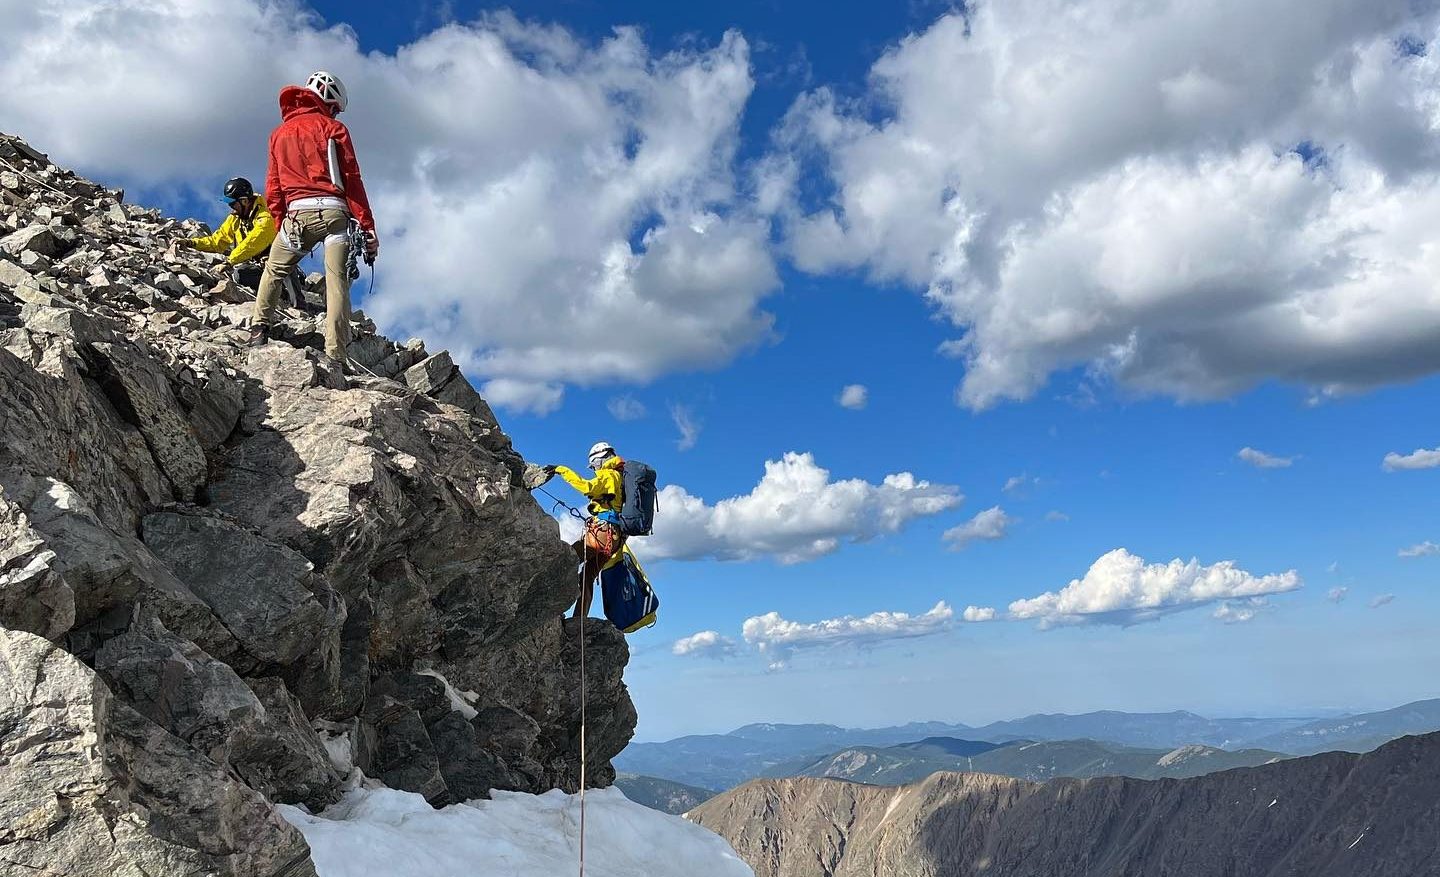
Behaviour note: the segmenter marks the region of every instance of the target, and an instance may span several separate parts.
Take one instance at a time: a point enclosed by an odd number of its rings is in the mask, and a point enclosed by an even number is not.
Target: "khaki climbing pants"
[[[327,356],[345,362],[351,312],[347,271],[349,212],[342,209],[328,208],[297,210],[286,215],[271,246],[255,304],[254,324],[270,326],[280,295],[282,282],[293,270],[307,250],[323,241],[326,282],[325,342]]]

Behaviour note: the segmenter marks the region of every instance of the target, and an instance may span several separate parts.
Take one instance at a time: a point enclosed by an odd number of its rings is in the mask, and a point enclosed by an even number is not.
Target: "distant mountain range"
[[[1103,875],[1175,875],[1179,877],[1435,877],[1440,874],[1440,734],[1404,737],[1363,755],[1335,752],[1185,779],[1152,781],[1118,777],[1055,780],[1042,784],[986,774],[940,772],[914,785],[888,787],[817,778],[760,779],[722,794],[692,810],[686,817],[722,835],[760,877],[1099,877]]]
[[[883,748],[853,747],[817,759],[773,767],[766,776],[832,777],[880,785],[902,785],[917,782],[938,771],[982,772],[1039,781],[1060,777],[1122,776],[1148,779],[1193,777],[1220,770],[1264,764],[1288,757],[1281,753],[1257,749],[1230,751],[1202,745],[1189,745],[1170,750],[1128,747],[1088,740],[1027,742],[1000,744],[932,737],[920,742]]]
[[[929,736],[946,736],[968,731],[968,726],[927,722],[877,729],[850,729],[829,725],[801,725],[761,724],[748,725],[726,734],[686,736],[661,743],[631,743],[613,762],[619,771],[660,778],[698,787],[723,790],[765,773],[768,769],[807,756],[816,757],[849,746],[888,746],[917,740]]]
[[[1042,714],[975,727],[960,724],[924,722],[874,729],[853,729],[824,724],[751,724],[726,734],[696,735],[658,743],[631,743],[613,762],[618,770],[668,780],[705,789],[725,790],[752,778],[798,767],[843,750],[865,747],[885,748],[937,737],[992,743],[1084,740],[1168,752],[1191,744],[1231,750],[1253,748],[1292,755],[1331,750],[1366,751],[1400,735],[1440,730],[1440,699],[1416,702],[1396,709],[1337,718],[1206,718],[1189,712],[1137,713],[1102,711],[1078,715]],[[1033,769],[1027,766],[1014,766],[1007,773]]]
[[[657,778],[626,773],[618,773],[614,784],[633,802],[674,815],[682,814],[715,796],[717,792]]]
[[[1133,746],[1172,749],[1183,745],[1198,744],[1226,748],[1248,745],[1253,741],[1306,725],[1315,718],[1233,718],[1211,719],[1186,711],[1162,713],[1131,713],[1112,711],[1100,711],[1080,715],[1038,714],[1015,720],[997,722],[975,728],[963,735],[967,738],[1000,742],[1012,740],[1058,740],[1087,739]]]
[[[1412,703],[1394,709],[1308,723],[1252,741],[1255,745],[1297,754],[1309,754],[1338,750],[1356,752],[1367,752],[1398,736],[1427,733],[1440,728],[1440,698]]]

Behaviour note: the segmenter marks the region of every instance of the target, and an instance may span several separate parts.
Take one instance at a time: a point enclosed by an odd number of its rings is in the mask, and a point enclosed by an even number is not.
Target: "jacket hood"
[[[329,107],[317,94],[309,89],[299,86],[290,85],[283,87],[279,94],[279,104],[282,118],[286,120],[301,114],[311,112],[317,112],[327,116],[331,115]]]
[[[599,469],[618,469],[623,467],[624,461],[618,454],[612,456],[604,461],[600,465]]]

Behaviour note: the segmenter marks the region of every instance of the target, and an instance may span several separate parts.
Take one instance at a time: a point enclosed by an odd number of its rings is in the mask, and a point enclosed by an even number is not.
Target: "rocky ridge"
[[[1144,780],[1120,777],[1052,780],[1043,784],[982,773],[936,773],[913,785],[889,788],[833,779],[799,778],[754,781],[703,803],[685,816],[723,836],[760,877],[1159,877],[1437,877],[1440,873],[1440,733],[1400,738],[1364,755],[1335,752],[1182,779]]]
[[[579,636],[587,641],[589,778],[599,786],[614,780],[608,760],[628,742],[637,718],[621,676],[629,655],[622,635],[603,620],[560,621],[575,592],[575,563],[554,522],[520,486],[524,463],[486,405],[445,352],[430,354],[419,340],[394,344],[357,310],[348,354],[366,370],[348,378],[326,363],[316,317],[285,310],[269,346],[246,349],[249,294],[210,272],[218,258],[173,247],[175,237],[204,233],[201,223],[172,220],[63,169],[17,138],[0,135],[0,874],[229,875],[314,875],[304,838],[274,813],[273,802],[322,806],[336,799],[352,765],[393,787],[422,793],[436,806],[505,789],[534,792],[578,785]]]

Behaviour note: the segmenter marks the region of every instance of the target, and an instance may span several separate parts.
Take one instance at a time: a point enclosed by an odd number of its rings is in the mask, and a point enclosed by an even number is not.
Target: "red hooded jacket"
[[[367,232],[375,232],[374,223],[348,129],[332,116],[329,106],[314,92],[300,86],[285,86],[278,95],[283,122],[272,132],[269,143],[269,162],[265,196],[273,215],[278,219],[284,216],[290,203],[301,198],[330,196],[345,199],[351,214]],[[332,142],[336,167],[331,168]]]

